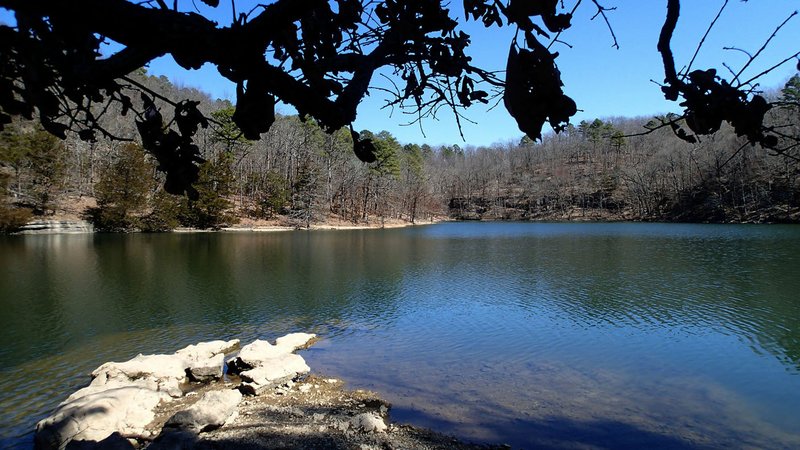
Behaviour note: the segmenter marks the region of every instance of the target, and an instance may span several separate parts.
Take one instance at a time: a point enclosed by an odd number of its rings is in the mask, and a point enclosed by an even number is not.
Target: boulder
[[[287,347],[279,347],[270,343],[265,340],[256,340],[250,344],[243,346],[239,354],[235,359],[240,366],[253,368],[261,365],[264,361],[282,356],[291,353],[292,350],[288,350]]]
[[[237,374],[267,365],[274,365],[287,355],[291,355],[295,350],[306,347],[309,343],[317,335],[304,333],[292,333],[277,339],[274,345],[265,340],[257,340],[243,347],[237,356],[227,361],[228,372]]]
[[[178,350],[175,354],[183,358],[186,362],[187,375],[195,381],[210,381],[222,378],[222,369],[224,362],[226,353],[229,353],[239,348],[239,339],[233,339],[229,341],[217,341],[203,342]]]
[[[154,410],[162,400],[168,399],[167,394],[149,389],[133,386],[109,389],[86,395],[71,401],[66,402],[59,406],[53,415],[39,422],[36,426],[35,444],[37,449],[62,449],[72,440],[102,441],[117,432],[124,436],[146,434],[146,427],[155,417]]]
[[[218,354],[209,358],[198,360],[189,364],[186,370],[187,374],[192,381],[206,382],[219,379],[223,376],[224,354]]]
[[[208,381],[221,378],[223,374],[224,355],[238,349],[240,342],[238,339],[227,341],[218,340],[191,345],[183,349],[176,351],[176,355],[182,357],[185,361],[187,368],[187,373],[193,380],[200,381]]]
[[[75,392],[59,405],[54,414],[37,424],[35,440],[37,449],[63,449],[70,441],[76,441],[73,446],[105,445],[103,441],[116,432],[123,437],[153,435],[145,427],[151,423],[160,402],[170,402],[172,397],[183,397],[182,385],[189,379],[204,381],[221,378],[225,353],[235,350],[239,345],[239,340],[211,341],[188,346],[170,355],[139,355],[129,361],[105,363],[92,372],[93,379],[88,386]],[[237,358],[228,363],[232,366],[238,366],[249,386],[241,386],[237,390],[211,391],[194,405],[174,415],[165,429],[173,431],[159,443],[165,449],[192,442],[185,439],[184,432],[196,432],[220,426],[235,413],[243,392],[254,394],[270,386],[281,383],[310,370],[303,358],[291,352],[306,345],[315,335],[296,333],[279,338],[274,346],[266,341],[257,341],[243,348]]]
[[[257,393],[261,392],[265,389],[290,380],[298,375],[307,373],[311,370],[300,355],[289,353],[281,356],[264,360],[261,364],[252,369],[241,372],[240,377],[246,382],[250,383]]]
[[[146,378],[131,380],[95,378],[87,387],[80,389],[69,396],[60,406],[78,399],[85,396],[100,393],[104,391],[126,387],[138,387],[155,391],[159,391],[159,385],[155,380]]]
[[[184,358],[176,354],[168,355],[140,355],[128,361],[120,363],[116,362],[110,362],[102,365],[92,373],[93,378],[92,385],[102,386],[110,382],[121,383],[129,382],[134,385],[141,380],[145,380],[156,383],[158,391],[165,392],[174,398],[182,396],[181,384],[186,383],[186,375],[187,363]]]
[[[151,355],[140,355],[126,362],[113,362],[105,363],[92,372],[93,380],[91,384],[95,390],[100,390],[104,385],[133,384],[141,385],[146,383],[149,388],[154,384],[157,390],[166,392],[173,397],[178,397],[182,396],[181,385],[186,382],[187,374],[197,381],[206,381],[221,378],[223,373],[224,353],[234,351],[239,345],[239,339],[227,341],[217,340],[188,346],[170,355],[165,354]]]
[[[289,353],[299,349],[306,348],[312,340],[316,338],[316,334],[302,333],[292,333],[276,339],[276,346],[290,349]]]
[[[374,413],[361,413],[351,418],[350,423],[353,429],[360,430],[367,432],[372,432],[381,433],[386,431],[387,426],[383,418]]]
[[[237,407],[242,398],[242,394],[237,390],[207,391],[202,398],[187,409],[178,412],[171,417],[165,424],[165,428],[179,429],[198,433],[204,431],[221,427],[232,415],[237,412]]]

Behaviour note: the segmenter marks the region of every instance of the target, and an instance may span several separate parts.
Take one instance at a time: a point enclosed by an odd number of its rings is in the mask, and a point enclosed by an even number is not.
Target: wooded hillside
[[[359,134],[374,141],[377,161],[368,165],[355,158],[350,130],[326,134],[312,121],[303,121],[296,116],[278,116],[274,125],[257,141],[246,140],[233,122],[234,107],[225,101],[213,101],[200,91],[173,86],[166,78],[151,77],[141,70],[130,79],[166,97],[200,100],[200,112],[209,118],[209,127],[196,132],[202,158],[195,201],[164,193],[164,174],[156,169],[156,162],[134,142],[99,140],[90,143],[71,135],[63,143],[30,123],[18,122],[4,131],[0,145],[0,162],[5,201],[0,205],[1,227],[10,231],[34,215],[49,216],[65,205],[79,202],[90,206],[80,213],[103,231],[164,231],[180,226],[215,228],[233,224],[241,219],[270,220],[301,227],[334,219],[357,223],[377,223],[388,218],[416,222],[434,218],[540,220],[651,220],[705,222],[797,222],[800,218],[800,169],[796,148],[778,154],[748,142],[727,127],[695,144],[676,138],[669,118],[605,118],[570,126],[561,135],[548,134],[538,143],[527,138],[487,147],[402,144],[387,131],[365,130]],[[770,120],[788,136],[800,136],[800,76],[770,95],[785,102],[783,107],[772,109]],[[134,135],[129,121],[117,120],[122,111],[105,113],[103,127],[119,136]]]

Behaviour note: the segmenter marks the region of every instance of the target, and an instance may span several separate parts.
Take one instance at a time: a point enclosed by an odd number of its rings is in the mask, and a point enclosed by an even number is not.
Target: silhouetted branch
[[[675,66],[674,57],[672,53],[670,43],[680,15],[680,0],[668,0],[667,5],[667,14],[659,36],[657,49],[661,55],[665,73],[665,79],[668,84],[682,84],[678,78]]]
[[[763,51],[775,37],[782,27],[790,20],[799,13],[795,11],[787,17],[773,32],[755,54],[751,56],[747,62],[743,66],[736,75],[735,79],[731,81],[738,80],[741,75],[750,65]],[[753,78],[747,82],[740,84],[743,85],[748,84],[755,79],[769,72],[769,70],[764,72]]]
[[[754,81],[762,76],[767,74],[776,69],[787,62],[800,56],[800,51],[799,51],[782,60],[776,64],[763,71],[746,81],[740,84],[743,86],[751,84]]]
[[[710,24],[700,41],[687,67],[686,72],[689,73],[693,64],[707,37],[718,20],[726,7],[728,3],[728,0],[725,0],[723,4],[715,17]]]
[[[616,7],[607,8],[599,4],[598,0],[592,0],[592,4],[593,2],[597,8],[597,12],[595,14],[590,20],[594,20],[598,15],[602,16],[605,22],[612,37],[613,41],[612,47],[619,49],[619,45],[615,34],[613,28],[610,23],[606,14],[606,11],[611,11],[616,10]]]

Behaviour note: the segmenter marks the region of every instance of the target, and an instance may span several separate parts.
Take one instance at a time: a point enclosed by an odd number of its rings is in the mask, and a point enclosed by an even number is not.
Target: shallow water
[[[521,448],[717,448],[721,447],[800,448],[800,228],[789,226],[748,226],[615,224],[451,223],[407,229],[224,234],[18,236],[0,240],[0,447],[30,447],[32,426],[72,391],[89,382],[85,374],[106,360],[123,360],[141,353],[169,352],[200,340],[240,337],[245,341],[296,331],[317,331],[324,339],[303,354],[315,372],[344,378],[350,386],[376,390],[393,404],[392,417],[475,441],[508,443]]]

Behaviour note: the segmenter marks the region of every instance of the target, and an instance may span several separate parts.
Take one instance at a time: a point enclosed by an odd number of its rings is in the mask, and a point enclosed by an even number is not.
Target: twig
[[[687,74],[689,73],[694,62],[699,53],[699,52],[712,29],[720,17],[727,5],[729,0],[725,0],[723,4],[701,39],[696,49],[694,54],[691,59],[685,72]]]
[[[765,75],[779,67],[787,62],[800,56],[800,50],[794,54],[786,58],[778,63],[756,75],[750,79],[745,82],[740,84],[740,86],[746,85],[751,83],[762,76]]]
[[[130,77],[125,76],[120,78],[153,96],[169,104],[174,107],[178,107],[178,104],[170,99],[148,88],[142,84],[130,78]]]
[[[752,55],[748,52],[746,50],[735,47],[723,47],[723,50],[733,50],[738,51],[744,53],[750,58],[752,58]]]
[[[717,167],[717,174],[719,175],[720,172],[722,168],[723,168],[735,157],[750,143],[749,141],[745,141],[725,162],[721,165]]]
[[[648,135],[660,129],[677,123],[686,118],[684,114],[671,120],[666,121],[663,119],[656,117],[662,123],[656,127],[650,128],[644,127],[647,131],[631,134],[627,134],[623,135],[624,138],[635,137],[643,136]]]
[[[610,23],[606,15],[605,11],[611,11],[616,10],[616,7],[608,8],[604,7],[598,3],[598,0],[592,0],[592,1],[598,9],[597,13],[589,20],[594,20],[598,15],[602,16],[610,32],[614,42],[612,46],[614,48],[619,49],[619,45],[615,34],[613,28]]]
[[[739,71],[736,75],[737,80],[746,69],[761,53],[768,45],[786,23],[799,13],[795,11],[787,17],[775,30],[765,42],[762,46],[748,61]],[[750,83],[748,82],[741,85]]]
[[[547,50],[549,50],[552,45],[556,42],[559,41],[559,38],[563,31],[559,31],[553,38],[549,45],[547,46]],[[570,13],[571,16],[574,16],[574,14],[579,6],[581,4],[582,0],[578,0]],[[562,6],[563,8],[563,4],[562,2]]]

